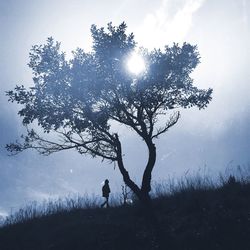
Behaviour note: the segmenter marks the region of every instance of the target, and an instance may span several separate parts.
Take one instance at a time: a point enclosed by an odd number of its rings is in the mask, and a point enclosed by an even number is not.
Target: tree
[[[106,30],[92,25],[91,30],[93,41],[93,52],[86,53],[81,48],[73,52],[73,59],[66,60],[65,55],[60,49],[60,43],[55,42],[53,38],[48,38],[46,44],[33,46],[30,52],[30,61],[28,65],[32,70],[34,86],[29,88],[18,86],[13,90],[7,92],[10,101],[23,105],[18,113],[22,118],[23,125],[27,127],[27,134],[22,136],[22,141],[6,145],[7,150],[14,154],[27,149],[36,149],[40,154],[47,155],[59,151],[70,149],[75,149],[81,154],[89,154],[94,157],[98,156],[117,164],[122,175],[125,183],[137,196],[145,204],[149,204],[150,198],[149,193],[151,189],[151,176],[156,160],[156,148],[153,141],[178,122],[180,115],[179,108],[188,108],[196,105],[199,109],[205,108],[211,99],[212,89],[203,90],[193,86],[193,79],[189,76],[199,62],[199,54],[196,47],[186,43],[182,45],[175,44],[171,47],[166,46],[164,50],[157,49],[150,51],[140,47],[140,52],[146,63],[146,70],[137,76],[128,72],[124,63],[129,55],[135,50],[136,46],[133,33],[126,34],[126,24],[122,23],[117,27],[109,23]],[[123,162],[122,146],[118,132],[111,129],[114,122],[122,124],[135,131],[140,138],[144,141],[148,149],[148,160],[143,175],[141,185],[137,185],[131,178]],[[35,124],[42,129],[42,133],[30,128],[30,124]],[[165,126],[159,127],[158,118],[165,119]],[[57,137],[46,138],[47,133],[56,133]]]

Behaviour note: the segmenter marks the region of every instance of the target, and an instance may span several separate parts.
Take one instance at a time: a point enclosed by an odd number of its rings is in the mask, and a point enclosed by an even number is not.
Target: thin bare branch
[[[180,117],[180,112],[178,111],[176,112],[172,115],[171,115],[169,119],[166,123],[164,127],[157,129],[157,132],[152,136],[152,140],[154,138],[158,138],[158,136],[166,132],[168,129],[176,124]]]

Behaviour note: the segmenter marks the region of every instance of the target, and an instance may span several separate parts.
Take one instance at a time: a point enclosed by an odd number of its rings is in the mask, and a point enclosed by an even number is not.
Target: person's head
[[[108,184],[109,182],[109,180],[107,178],[105,181],[105,184]]]

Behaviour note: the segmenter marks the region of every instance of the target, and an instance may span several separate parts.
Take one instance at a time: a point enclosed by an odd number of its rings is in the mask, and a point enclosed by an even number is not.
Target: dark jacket
[[[104,184],[103,188],[102,186],[102,196],[105,197],[109,197],[110,190],[109,185],[110,184],[105,183],[107,184]]]

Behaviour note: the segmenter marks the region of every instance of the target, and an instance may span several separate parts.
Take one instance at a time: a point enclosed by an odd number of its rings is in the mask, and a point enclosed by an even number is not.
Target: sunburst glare
[[[134,74],[137,75],[143,72],[145,69],[146,68],[144,58],[143,60],[142,56],[135,52],[133,52],[129,58],[127,62],[127,66],[129,71]]]

